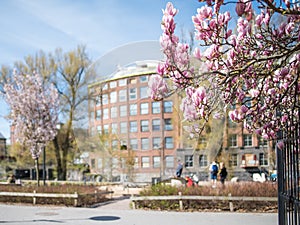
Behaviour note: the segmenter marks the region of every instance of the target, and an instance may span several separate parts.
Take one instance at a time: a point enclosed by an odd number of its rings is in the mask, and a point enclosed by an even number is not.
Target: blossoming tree
[[[56,89],[51,85],[47,86],[43,84],[43,78],[38,74],[34,73],[30,75],[17,74],[15,71],[12,78],[12,82],[5,84],[4,89],[7,103],[9,104],[11,111],[11,118],[15,127],[15,133],[18,141],[28,147],[30,150],[32,157],[35,161],[36,172],[38,184],[39,186],[39,165],[38,160],[41,152],[48,142],[55,138],[57,131],[56,126],[58,122],[58,94]]]
[[[299,116],[296,112],[299,108],[299,98],[300,86],[299,82],[300,70],[300,6],[298,2],[288,0],[278,1],[265,0],[259,1],[243,0],[233,1],[206,0],[206,4],[197,9],[196,15],[192,17],[195,29],[194,37],[199,46],[193,50],[193,56],[189,55],[190,47],[187,43],[181,43],[175,33],[176,24],[174,18],[178,12],[170,2],[163,11],[162,25],[163,34],[160,39],[161,47],[167,59],[158,66],[158,75],[153,75],[149,82],[152,99],[159,100],[176,91],[185,91],[185,97],[182,101],[181,107],[186,120],[194,122],[193,131],[199,134],[211,116],[218,117],[227,113],[232,121],[243,122],[245,127],[250,131],[262,136],[267,139],[275,139],[278,131],[299,122]],[[229,11],[224,11],[225,5],[235,4],[235,10]],[[195,59],[201,63],[197,69],[191,61]]]

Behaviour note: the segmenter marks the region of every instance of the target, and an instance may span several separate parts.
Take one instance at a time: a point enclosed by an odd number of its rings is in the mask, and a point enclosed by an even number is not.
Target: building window
[[[148,114],[149,112],[149,104],[147,103],[141,103],[140,106],[140,114]]]
[[[130,121],[130,130],[131,134],[133,132],[138,132],[137,121]]]
[[[141,128],[141,132],[148,132],[149,130],[149,121],[147,120],[141,120],[140,123]]]
[[[152,142],[153,149],[159,149],[161,145],[161,138],[159,137],[153,137]]]
[[[113,150],[117,150],[118,148],[118,140],[112,140],[112,148]]]
[[[109,124],[105,124],[103,125],[104,133],[104,134],[108,134],[109,132]]]
[[[258,140],[259,146],[268,146],[268,140],[261,137],[258,137]]]
[[[237,159],[238,155],[236,154],[232,154],[230,157],[229,162],[229,166],[232,167],[236,167],[238,164]]]
[[[172,113],[173,111],[173,102],[171,101],[164,101],[163,105],[164,103],[164,112],[167,113]]]
[[[130,78],[129,81],[130,84],[136,84],[137,82],[136,78]]]
[[[200,155],[199,158],[199,166],[202,167],[207,167],[208,165],[207,155]]]
[[[117,101],[117,93],[115,92],[111,92],[110,95],[110,103],[116,103]]]
[[[130,139],[130,146],[131,150],[138,150],[138,140],[134,138],[135,139]]]
[[[140,97],[141,99],[148,98],[148,87],[146,86],[142,87],[140,87]]]
[[[121,122],[120,125],[120,133],[124,133],[122,134],[127,133],[127,122]]]
[[[102,111],[101,110],[97,110],[96,113],[96,120],[101,120],[101,113]]]
[[[161,113],[161,109],[160,104],[162,103],[158,102],[152,102],[152,114],[157,114]]]
[[[193,167],[193,155],[185,155],[185,167]]]
[[[136,100],[137,98],[137,89],[135,88],[130,88],[129,91],[129,99],[132,100]]]
[[[117,134],[118,132],[118,124],[116,123],[112,123],[111,126],[111,130],[112,134]]]
[[[97,163],[97,167],[98,169],[102,169],[103,165],[102,160],[102,158],[98,158]]]
[[[149,138],[142,138],[141,141],[141,146],[142,150],[149,150]]]
[[[107,108],[103,109],[103,119],[109,119],[109,110],[110,109]]]
[[[148,81],[148,76],[140,76],[140,83],[144,83]]]
[[[135,157],[134,160],[134,168],[139,168],[139,162],[138,157]]]
[[[127,115],[127,105],[121,105],[119,109],[120,109],[120,117],[126,117]]]
[[[108,85],[109,84],[105,83],[102,88],[102,90],[107,90],[108,89]]]
[[[94,168],[95,168],[95,162],[96,162],[94,158],[92,158],[91,161],[91,167]]]
[[[166,168],[174,168],[174,157],[172,156],[166,156],[165,160],[166,158]]]
[[[260,153],[259,156],[259,165],[263,166],[267,166],[268,164],[268,158],[266,153]]]
[[[102,128],[99,124],[97,127],[97,131],[100,135],[102,132]]]
[[[123,150],[127,150],[127,141],[125,140],[121,140],[120,143],[120,149]]]
[[[207,145],[207,141],[205,136],[200,136],[198,141],[201,146],[205,148]]]
[[[117,118],[118,114],[117,113],[117,107],[113,106],[115,107],[111,107],[110,114],[111,114],[111,118]]]
[[[173,137],[165,137],[165,147],[166,149],[170,149],[174,148],[174,146]]]
[[[160,156],[154,156],[153,159],[153,168],[160,168]]]
[[[119,102],[125,102],[127,99],[127,91],[125,88],[124,90],[120,90],[119,93]]]
[[[105,149],[108,149],[110,146],[110,144],[108,140],[105,140],[102,142]]]
[[[131,104],[130,107],[130,115],[132,116],[137,115],[137,104]]]
[[[119,85],[120,86],[126,86],[127,84],[127,79],[121,79],[118,81]]]
[[[161,123],[160,125],[160,119],[153,119],[152,122],[152,131],[160,131],[160,127]]]
[[[252,135],[250,134],[244,134],[243,137],[243,142],[245,147],[253,146],[252,145]]]
[[[144,168],[149,168],[150,166],[150,161],[149,157],[145,156],[143,157],[141,157],[142,162],[140,163],[142,164],[141,167]]]
[[[115,81],[111,81],[110,84],[110,88],[115,88],[117,86],[117,82]]]
[[[112,161],[113,168],[118,168],[119,166],[119,162],[118,158],[114,157],[113,156]]]
[[[101,104],[101,97],[100,96],[96,96],[95,102],[96,106],[100,106]]]
[[[165,119],[164,122],[164,126],[166,131],[174,130],[173,129],[172,120],[170,119]]]
[[[232,147],[236,147],[237,145],[237,135],[236,134],[232,134],[231,136],[230,134],[229,142],[229,146]]]
[[[108,104],[108,95],[107,94],[103,94],[102,97],[102,105],[104,105]]]

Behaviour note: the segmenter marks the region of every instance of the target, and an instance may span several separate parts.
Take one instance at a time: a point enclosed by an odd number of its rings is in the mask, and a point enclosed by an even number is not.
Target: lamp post
[[[161,149],[160,155],[161,159],[160,174],[160,179],[162,180],[164,178],[165,174],[165,138],[164,131],[165,127],[164,118],[164,101],[162,100],[160,105],[161,105],[161,137]]]
[[[45,145],[43,148],[43,184],[45,187],[46,183],[46,156]],[[38,170],[37,172],[39,172]]]

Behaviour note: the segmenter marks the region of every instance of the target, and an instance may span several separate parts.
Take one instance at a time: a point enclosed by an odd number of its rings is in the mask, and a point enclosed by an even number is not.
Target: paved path
[[[0,204],[0,224],[17,225],[53,225],[57,224],[74,225],[87,225],[92,224],[111,225],[115,224],[120,225],[194,225],[215,225],[220,224],[229,225],[274,225],[278,224],[276,214],[228,213],[187,212],[174,212],[156,211],[134,210],[130,209],[129,204],[129,199],[123,199],[121,200],[112,202],[104,205],[99,205],[94,208],[55,207],[49,206],[35,206],[13,205],[8,205]]]

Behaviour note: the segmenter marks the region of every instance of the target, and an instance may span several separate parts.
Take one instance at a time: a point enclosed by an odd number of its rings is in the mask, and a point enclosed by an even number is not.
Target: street
[[[46,206],[11,205],[0,204],[0,224],[21,225],[70,224],[74,225],[91,224],[100,224],[137,225],[188,225],[214,225],[219,224],[242,225],[274,225],[278,224],[277,219],[277,214],[270,213],[266,214],[240,213],[221,213],[199,212],[176,212],[154,211],[123,209],[117,209],[101,207],[93,208],[78,208],[68,207]]]

